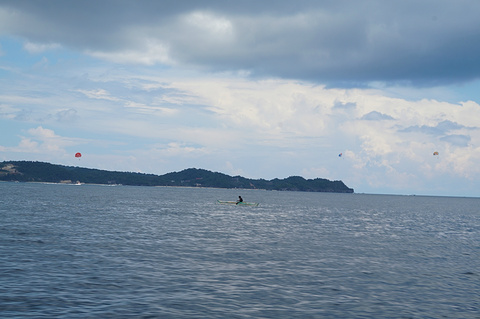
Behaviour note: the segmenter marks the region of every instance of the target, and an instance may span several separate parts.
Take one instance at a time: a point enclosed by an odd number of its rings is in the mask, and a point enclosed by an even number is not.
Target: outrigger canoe
[[[232,205],[245,206],[255,206],[255,207],[259,205],[259,203],[247,202],[241,202],[237,203],[236,201],[225,201],[217,200],[217,203],[220,204],[224,204],[228,205],[228,204]]]

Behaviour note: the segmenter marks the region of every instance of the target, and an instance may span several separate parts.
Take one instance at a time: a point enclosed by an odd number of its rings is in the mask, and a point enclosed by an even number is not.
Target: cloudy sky
[[[251,178],[283,178],[294,175],[341,180],[360,193],[480,196],[480,0],[442,0],[232,1],[124,1],[0,0],[0,160],[31,160],[102,169],[162,174],[193,167]],[[74,157],[76,152],[82,152],[81,160]]]

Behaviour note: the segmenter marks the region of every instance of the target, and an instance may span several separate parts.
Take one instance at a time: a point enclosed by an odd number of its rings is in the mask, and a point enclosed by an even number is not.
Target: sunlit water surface
[[[0,317],[5,318],[375,318],[480,318],[480,199],[412,196],[395,196],[209,189],[83,185],[79,186],[17,183],[0,183]],[[258,208],[216,204],[216,199],[235,200],[239,194],[247,201],[260,202]]]

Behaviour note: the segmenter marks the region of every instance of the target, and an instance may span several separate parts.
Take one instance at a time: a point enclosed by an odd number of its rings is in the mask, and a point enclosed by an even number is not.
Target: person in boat
[[[239,203],[243,202],[243,199],[240,195],[239,198],[236,203],[236,204],[240,204]]]

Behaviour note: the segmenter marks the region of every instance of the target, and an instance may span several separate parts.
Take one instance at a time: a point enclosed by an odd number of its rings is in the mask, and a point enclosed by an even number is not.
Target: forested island
[[[208,171],[203,169],[191,168],[176,172],[159,175],[130,172],[119,172],[60,165],[43,162],[29,161],[5,161],[0,163],[0,181],[35,182],[62,183],[81,183],[144,186],[172,186],[195,187],[226,188],[259,189],[285,191],[328,192],[343,193],[354,193],[353,189],[348,187],[341,181],[332,181],[320,178],[312,179],[305,179],[299,176],[293,176],[283,179],[266,180],[262,179],[250,179],[239,176],[231,176],[221,173]]]

